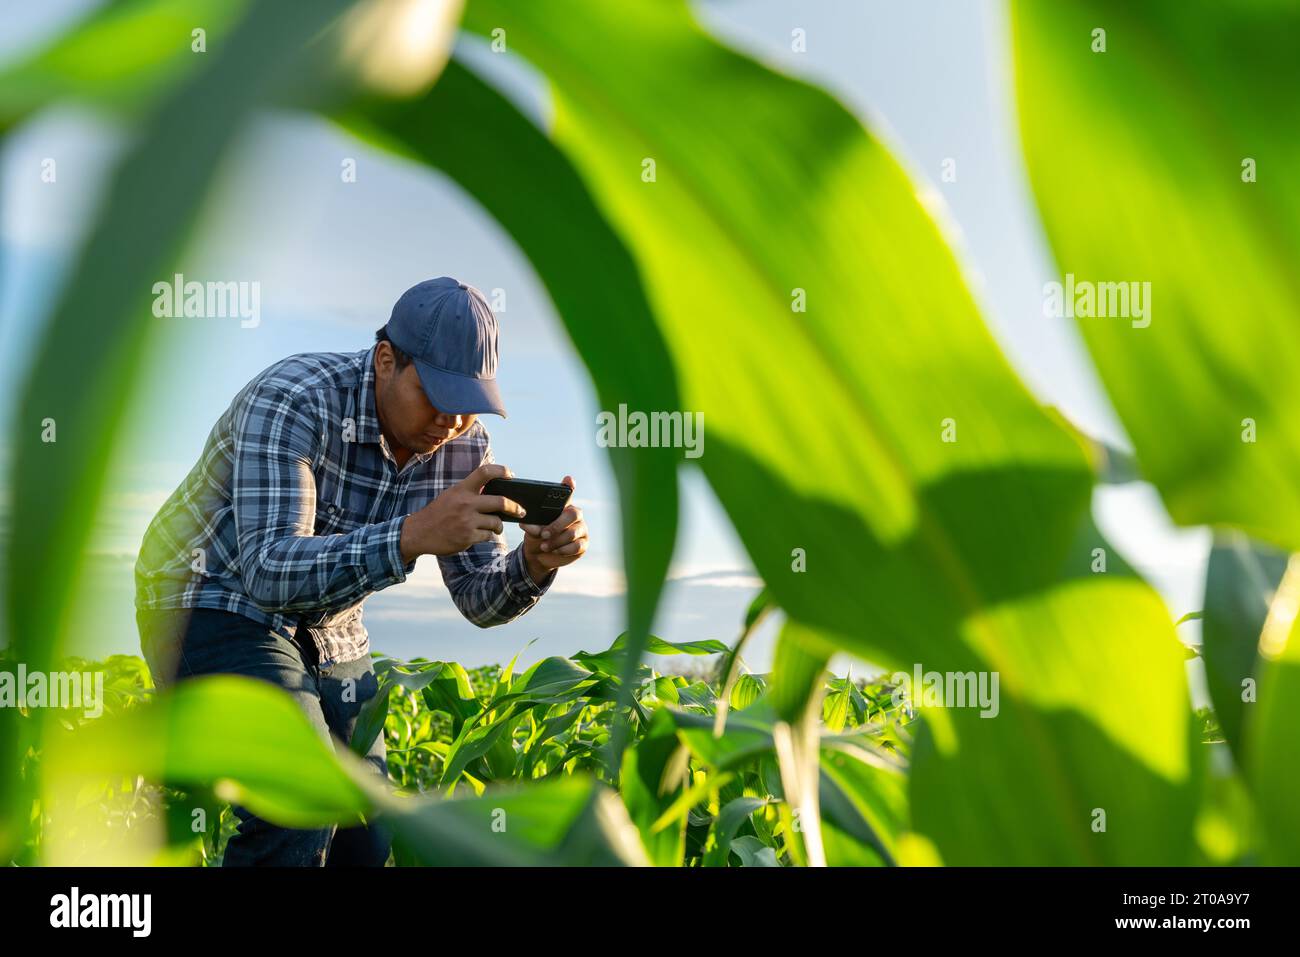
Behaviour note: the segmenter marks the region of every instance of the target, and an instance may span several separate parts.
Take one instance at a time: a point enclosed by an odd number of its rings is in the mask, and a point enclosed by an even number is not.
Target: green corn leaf
[[[774,607],[771,596],[767,589],[762,589],[754,598],[747,607],[743,624],[744,630],[748,631],[753,629]]]
[[[511,684],[508,692],[501,694],[487,705],[487,710],[493,710],[508,704],[554,704],[573,700],[598,683],[599,677],[567,658],[548,657],[530,667]]]
[[[740,675],[732,689],[729,699],[729,707],[736,710],[742,710],[752,705],[764,694],[765,684],[761,677],[750,674]]]
[[[1206,570],[1205,605],[1202,629],[1202,649],[1207,685],[1223,734],[1239,763],[1243,760],[1243,730],[1245,714],[1256,699],[1260,637],[1270,606],[1287,565],[1287,555],[1263,544],[1253,543],[1239,533],[1221,533],[1216,536]]]
[[[731,851],[732,842],[740,829],[753,813],[770,803],[769,799],[750,796],[742,796],[731,800],[722,806],[711,828],[712,844],[706,853],[704,859],[704,866],[727,866]]]
[[[823,704],[823,721],[827,729],[835,733],[843,731],[847,723],[851,708],[852,696],[850,690],[852,686],[846,682],[844,686],[827,696]]]
[[[609,648],[601,652],[578,651],[572,658],[591,670],[619,677],[625,664],[628,636],[625,632],[619,636]],[[649,654],[668,655],[684,654],[694,656],[725,654],[730,650],[726,644],[715,639],[680,642],[670,642],[651,634],[647,640],[645,652]]]
[[[388,716],[390,700],[395,684],[385,683],[379,689],[376,694],[363,705],[357,717],[349,746],[355,754],[363,756],[367,753],[375,740],[382,732]]]
[[[718,701],[715,693],[709,685],[700,681],[695,681],[684,687],[678,686],[678,702],[684,708],[696,708],[707,714],[711,714],[715,711]]]
[[[451,717],[453,737],[459,737],[466,722],[478,716],[483,709],[474,694],[468,674],[462,666],[454,662],[440,663],[441,668],[424,673],[436,675],[423,686],[422,695],[429,709],[444,711]]]
[[[382,811],[395,832],[395,852],[400,862],[432,866],[610,866],[648,863],[618,797],[592,779],[574,775],[523,788],[493,789],[480,797],[448,799],[392,797],[383,800]]]
[[[763,844],[757,837],[747,835],[733,839],[731,846],[731,851],[736,854],[744,867],[779,867],[774,848]]]
[[[752,760],[772,753],[774,716],[766,702],[760,701],[743,713],[733,714],[721,736],[716,735],[712,718],[707,715],[665,707],[656,712],[656,718],[661,714],[671,716],[680,738],[697,761],[716,770],[729,770],[737,768]]]
[[[223,155],[256,107],[266,103],[300,59],[302,43],[348,6],[344,0],[333,0],[301,8],[270,2],[253,3],[218,52],[203,58],[203,65],[149,110],[110,180],[106,197],[38,343],[15,421],[32,424],[13,433],[12,526],[8,541],[7,594],[24,596],[7,604],[15,654],[34,670],[46,670],[60,638],[102,490],[103,478],[132,385],[140,378],[141,357],[153,320],[147,303],[152,282],[169,273],[179,246],[195,224],[201,201]],[[0,777],[19,781],[16,764],[31,743],[17,740],[21,731],[11,717],[0,712]],[[0,789],[0,854],[16,830],[9,825],[20,807],[25,814],[28,796],[21,787]],[[39,422],[55,420],[61,442],[42,442]],[[78,368],[77,388],[65,388],[62,370]],[[188,50],[188,33],[174,38]]]
[[[218,784],[221,797],[248,806],[254,813],[286,826],[311,827],[367,813],[372,805],[357,777],[377,777],[348,754],[340,754],[325,737],[318,735],[291,696],[264,682],[233,676],[213,676],[188,680],[159,695],[156,702],[116,718],[105,718],[71,734],[55,736],[47,741],[46,758],[51,786],[63,790],[76,781],[118,774],[139,775],[157,782],[180,786]]]
[[[524,649],[514,655],[505,667],[501,670],[492,697],[503,695],[509,691],[520,654],[535,643],[537,639],[527,642]]]
[[[1300,751],[1300,617],[1300,556],[1291,556],[1261,634],[1258,697],[1245,718],[1245,762],[1259,816],[1262,863],[1293,866],[1300,864],[1300,815],[1297,811],[1295,795],[1300,779],[1296,758]]]
[[[781,630],[774,653],[769,699],[778,716],[788,722],[798,721],[807,710],[809,703],[818,692],[823,683],[831,652],[824,639],[819,640],[814,633],[795,622],[787,621]]]
[[[897,840],[908,827],[907,785],[903,767],[870,750],[844,742],[824,742],[821,754],[819,796],[824,842],[828,864],[832,866],[867,863],[892,865],[897,863]],[[869,848],[875,856],[862,858],[861,848]]]
[[[249,0],[112,0],[95,8],[85,19],[40,50],[0,71],[0,130],[16,124],[35,111],[64,98],[75,98],[98,108],[135,116],[147,110],[168,87],[178,84],[203,67],[205,58],[191,52],[192,30],[201,25],[215,51],[249,8]]]
[[[460,776],[470,765],[489,754],[502,742],[508,747],[510,743],[510,734],[517,716],[512,710],[507,709],[494,720],[485,724],[466,724],[448,752],[439,784],[444,787],[454,784]]]
[[[759,624],[774,607],[765,588],[751,602],[744,617],[742,631],[723,659],[719,673],[722,677],[715,716],[715,733],[720,734],[725,724],[735,685],[739,677],[742,651],[753,636]]]
[[[460,673],[454,672],[450,664],[443,662],[433,662],[407,663],[389,659],[381,659],[374,664],[375,675],[382,680],[399,686],[409,691],[422,691],[437,679],[449,677],[454,679],[459,690],[463,668]],[[464,674],[464,687],[469,688],[468,675]]]
[[[661,700],[669,703],[676,704],[680,702],[680,696],[678,692],[679,685],[672,677],[664,676],[655,679],[654,685],[655,691],[655,696]]]
[[[558,736],[563,735],[578,722],[584,710],[588,707],[586,703],[579,703],[561,714],[548,717],[529,741],[525,750],[522,776],[526,778],[531,777],[538,760],[543,756],[546,745]]]
[[[1300,125],[1277,119],[1292,112],[1300,87],[1300,63],[1294,39],[1300,28],[1300,6],[1292,2],[1220,3],[1203,0],[1093,0],[1071,3],[1018,0],[1011,5],[1021,129],[1028,171],[1060,273],[1081,282],[1150,283],[1148,317],[1079,316],[1076,320],[1135,448],[1142,473],[1158,487],[1173,518],[1183,524],[1229,524],[1288,549],[1300,548],[1300,427],[1293,411],[1300,402],[1300,340],[1293,334],[1295,303],[1300,296],[1300,189],[1291,173],[1300,163]]]
[[[1083,443],[1040,407],[1014,376],[981,321],[955,260],[898,164],[837,102],[813,87],[780,76],[706,38],[682,3],[630,0],[617,6],[544,0],[523,5],[477,0],[466,11],[465,27],[483,36],[505,28],[511,47],[550,79],[555,109],[550,139],[569,159],[639,266],[685,409],[704,414],[708,447],[698,460],[775,600],[789,617],[876,662],[1002,675],[1000,719],[932,718],[937,736],[918,759],[912,787],[930,791],[916,822],[946,860],[1013,863],[1180,862],[1190,853],[1196,775],[1182,662],[1164,606],[1149,588],[1128,574],[1095,574],[1074,559],[1100,545],[1086,520],[1094,465]],[[1089,815],[1104,806],[1132,829],[1098,840]],[[1144,675],[1144,693],[1135,700],[1112,681],[1114,673]],[[799,422],[799,456],[790,456],[789,434],[772,423]]]
[[[638,829],[650,860],[658,866],[681,866],[685,851],[686,818],[684,814],[668,826],[656,830],[655,825],[682,792],[688,769],[684,751],[676,733],[676,725],[666,710],[661,709],[654,716],[645,734],[628,751],[621,768],[620,791],[631,819]]]

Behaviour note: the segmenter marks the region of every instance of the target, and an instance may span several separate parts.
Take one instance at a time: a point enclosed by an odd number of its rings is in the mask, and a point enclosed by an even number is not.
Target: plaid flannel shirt
[[[413,455],[399,471],[375,414],[373,348],[357,353],[309,353],[292,356],[271,366],[245,386],[213,427],[199,461],[149,524],[136,564],[136,606],[143,609],[198,607],[232,611],[264,624],[288,639],[305,626],[317,645],[322,665],[357,660],[370,650],[361,610],[366,595],[405,580],[416,564],[401,562],[400,537],[404,519],[485,462],[493,461],[488,434],[481,422],[431,453]],[[482,628],[510,621],[530,609],[554,579],[554,572],[538,586],[527,569],[521,546],[509,552],[503,536],[438,559],[441,573],[456,606],[468,620]]]

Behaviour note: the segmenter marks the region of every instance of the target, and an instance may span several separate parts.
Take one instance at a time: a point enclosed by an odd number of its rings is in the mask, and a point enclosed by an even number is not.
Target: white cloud
[[[363,619],[366,623],[377,622],[406,622],[417,623],[433,621],[452,621],[461,619],[460,612],[454,607],[441,607],[433,604],[423,607],[400,608],[376,607],[373,598],[365,608]]]
[[[732,567],[698,564],[674,566],[669,570],[668,581],[678,584],[730,588],[761,589],[765,582],[750,569],[739,569]]]

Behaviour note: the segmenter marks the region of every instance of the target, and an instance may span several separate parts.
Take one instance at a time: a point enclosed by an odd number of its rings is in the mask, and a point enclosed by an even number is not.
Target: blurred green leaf
[[[794,622],[787,621],[780,632],[774,652],[769,699],[778,717],[788,722],[795,722],[807,711],[809,703],[824,683],[826,668],[831,657],[824,640],[818,641],[814,633]]]
[[[1215,538],[1206,571],[1204,612],[1202,628],[1202,649],[1207,685],[1224,736],[1240,764],[1242,755],[1246,684],[1257,681],[1258,646],[1268,610],[1287,564],[1287,554],[1249,540],[1239,533],[1219,533]]]
[[[1300,84],[1295,38],[1300,28],[1300,5],[1288,0],[1228,4],[1203,0],[1098,0],[1070,3],[1016,0],[1012,16],[1022,139],[1034,191],[1059,269],[1079,282],[1150,282],[1150,326],[1136,328],[1128,318],[1079,318],[1077,322],[1133,444],[1143,473],[1158,487],[1174,520],[1184,524],[1229,524],[1292,550],[1300,546],[1300,423],[1292,413],[1300,402],[1300,340],[1293,334],[1295,303],[1300,296],[1300,189],[1290,171],[1300,165],[1300,126],[1278,118],[1292,115]],[[1094,52],[1096,29],[1105,31],[1105,52]],[[1246,163],[1257,164],[1257,181],[1246,183]],[[1257,438],[1244,440],[1250,419]]]
[[[51,736],[47,744],[49,771],[52,781],[65,782],[116,774],[141,775],[153,781],[180,786],[226,784],[218,789],[225,799],[245,805],[258,815],[291,827],[317,826],[366,813],[372,806],[357,778],[370,773],[356,760],[344,763],[330,742],[315,731],[292,697],[264,682],[233,676],[212,676],[183,681],[147,706],[116,718],[105,718],[72,734]]]
[[[1080,441],[1038,408],[1011,374],[981,324],[952,257],[892,158],[830,97],[726,51],[699,33],[680,4],[632,0],[619,9],[542,0],[527,7],[475,2],[476,28],[508,24],[512,44],[545,70],[557,93],[556,121],[550,142],[486,85],[455,64],[432,93],[409,101],[353,102],[339,119],[368,138],[449,172],[506,225],[535,264],[593,375],[602,407],[707,411],[710,453],[699,461],[791,621],[833,643],[899,666],[998,672],[1003,682],[1000,716],[986,721],[967,711],[930,711],[917,751],[916,822],[951,862],[1178,862],[1190,846],[1192,764],[1185,692],[1167,614],[1157,599],[1112,556],[1112,573],[1097,575],[1077,558],[1104,545],[1086,520],[1090,464]],[[619,684],[558,659],[496,692],[490,719],[451,665],[436,678],[406,676],[453,716],[457,740],[495,736],[472,760],[514,759],[509,722],[534,719],[511,711],[632,690],[676,529],[675,450],[610,450],[621,487],[629,592],[628,650],[601,664],[622,665]],[[591,782],[558,795],[568,829],[546,829],[543,853],[483,834],[484,804],[460,801],[408,808],[425,826],[410,845],[427,857],[459,851],[475,862],[632,861],[640,845],[618,799]],[[821,689],[821,669],[794,697],[757,701],[718,738],[708,715],[673,711],[670,719],[697,759],[717,769],[768,757],[776,703]],[[735,842],[745,864],[777,863],[773,849],[748,834]],[[713,709],[714,691],[698,681],[677,692],[683,706]],[[800,421],[801,456],[793,460],[778,421]],[[1134,701],[1112,676],[1143,674],[1143,694]],[[1097,835],[1089,825],[1096,806],[1109,812],[1113,833]],[[822,831],[850,835],[863,823],[846,814]],[[650,489],[670,489],[668,504],[646,509]],[[595,740],[570,743],[567,756],[590,754]],[[463,135],[441,136],[450,120]]]
[[[1296,794],[1300,779],[1295,757],[1300,754],[1300,614],[1300,557],[1292,556],[1277,590],[1259,642],[1260,656],[1258,699],[1245,721],[1247,779],[1251,782],[1261,829],[1259,845],[1262,863],[1294,866],[1300,864],[1300,815],[1297,811]]]
[[[395,829],[395,850],[402,862],[433,866],[540,866],[571,865],[604,866],[647,863],[635,832],[618,797],[589,777],[569,776],[523,788],[493,790],[481,797],[444,800],[425,798],[393,798],[385,807],[385,818]]]
[[[347,6],[346,0],[330,0],[302,8],[271,2],[255,3],[219,50],[205,56],[204,63],[151,111],[112,175],[106,198],[42,334],[19,402],[13,439],[12,520],[6,565],[7,593],[24,599],[6,603],[14,653],[33,670],[46,670],[63,627],[102,491],[103,476],[133,383],[139,379],[141,357],[153,318],[148,305],[153,281],[169,274],[180,244],[189,234],[218,163],[254,109],[265,101],[295,64],[303,42]],[[0,709],[0,778],[18,781],[17,764],[32,742],[18,740],[34,728],[21,729],[6,709]],[[12,838],[14,815],[29,805],[26,786],[0,789],[0,853]],[[59,442],[42,442],[42,422],[57,422]],[[77,368],[76,388],[67,387],[67,369]]]
[[[89,15],[43,48],[0,70],[0,131],[15,124],[33,112],[63,98],[74,98],[102,108],[136,114],[143,112],[168,89],[204,67],[206,55],[192,52],[192,30],[202,26],[213,54],[246,12],[250,0],[111,0],[92,9]]]
[[[759,624],[774,607],[767,590],[763,588],[749,604],[744,617],[742,631],[723,659],[719,672],[722,677],[715,715],[715,733],[720,735],[725,725],[729,709],[733,703],[733,691],[740,674],[741,657],[743,649],[753,637]]]
[[[743,624],[744,630],[749,631],[756,627],[760,620],[775,607],[769,592],[764,587],[751,601],[746,610]]]
[[[678,703],[680,699],[677,682],[672,677],[664,676],[655,679],[654,685],[655,689],[655,696],[661,700],[670,703]]]
[[[465,25],[483,36],[504,27],[515,50],[550,78],[556,104],[551,138],[575,164],[601,208],[636,258],[675,366],[682,402],[709,422],[701,465],[776,601],[791,618],[876,661],[923,662],[927,668],[1001,672],[1001,719],[946,724],[942,748],[926,750],[926,788],[985,824],[975,839],[962,812],[925,815],[945,859],[1014,862],[1180,861],[1189,851],[1193,795],[1187,696],[1170,623],[1157,597],[1144,585],[1069,566],[1086,523],[1092,467],[1081,443],[1044,412],[1015,378],[981,322],[954,258],[895,160],[831,97],[726,50],[699,32],[683,4],[665,2],[508,4],[479,0],[468,8]],[[1123,840],[1093,840],[1087,810],[1103,803],[1139,825]],[[1143,673],[1148,685],[1137,707],[1110,680],[1115,673]],[[790,456],[788,435],[772,423],[799,421],[799,456]],[[699,322],[700,303],[709,303],[709,322]],[[995,782],[1017,781],[1011,794]]]
[[[1131,452],[1086,433],[1054,406],[1048,406],[1046,410],[1051,417],[1085,446],[1091,456],[1097,481],[1106,484],[1124,484],[1142,480],[1136,460]]]

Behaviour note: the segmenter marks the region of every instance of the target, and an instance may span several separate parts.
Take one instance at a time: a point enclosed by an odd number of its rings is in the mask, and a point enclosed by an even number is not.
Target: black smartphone
[[[496,478],[485,484],[482,494],[503,496],[520,504],[527,513],[522,522],[528,524],[547,525],[559,517],[569,500],[572,490],[567,484],[523,479],[506,479]],[[494,513],[504,521],[519,523],[519,519],[504,513]]]

